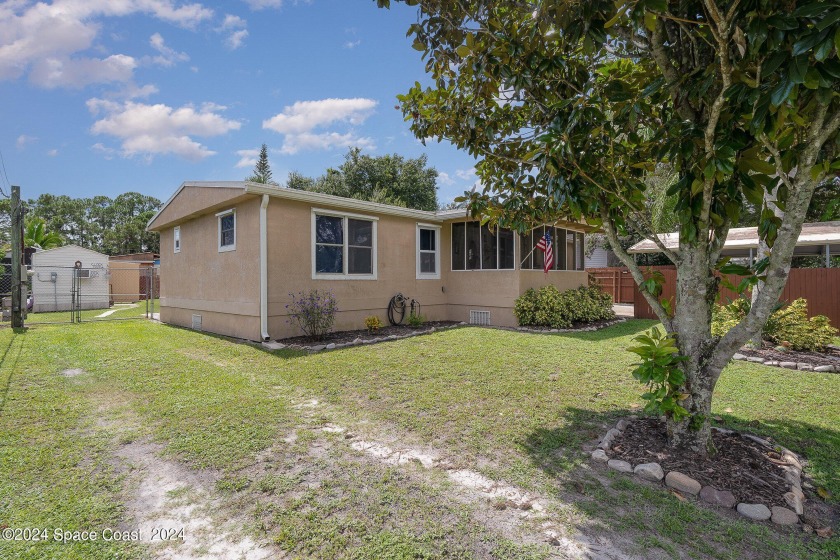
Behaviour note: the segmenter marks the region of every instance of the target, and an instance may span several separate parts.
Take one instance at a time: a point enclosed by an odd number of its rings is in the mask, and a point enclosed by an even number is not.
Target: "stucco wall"
[[[269,333],[273,339],[302,334],[297,328],[289,324],[286,306],[291,300],[289,294],[314,289],[331,291],[336,298],[339,309],[335,325],[336,330],[362,329],[365,316],[376,315],[387,325],[386,311],[390,298],[399,292],[420,302],[422,314],[429,320],[443,320],[447,318],[446,296],[441,289],[441,280],[416,279],[416,239],[417,219],[392,216],[370,216],[377,219],[377,280],[349,279],[312,279],[312,204],[272,198],[268,207]],[[319,209],[341,211],[341,209],[320,204]]]
[[[292,301],[289,294],[314,289],[332,291],[339,307],[335,330],[362,329],[365,316],[376,315],[387,325],[386,311],[390,298],[398,292],[421,303],[421,312],[427,320],[468,320],[470,309],[490,310],[493,325],[514,326],[516,322],[512,310],[515,298],[530,287],[538,287],[550,282],[564,289],[586,284],[586,273],[558,271],[545,275],[540,271],[503,270],[483,271],[451,271],[451,223],[440,224],[440,279],[417,279],[416,256],[418,219],[413,218],[352,212],[348,214],[376,218],[376,280],[313,278],[312,234],[313,204],[271,197],[267,211],[268,239],[268,328],[271,339],[302,335],[297,326],[290,324],[286,306]],[[161,230],[161,320],[190,328],[193,314],[202,314],[202,330],[251,339],[259,339],[259,197],[244,198],[227,193],[237,203],[221,207],[217,204],[213,212],[180,222],[181,252],[174,254],[172,226]],[[170,216],[195,214],[190,208],[206,203],[226,189],[187,188],[169,206],[176,208]],[[218,252],[218,220],[214,213],[231,207],[236,209],[236,251]],[[342,212],[342,208],[317,203],[317,209]],[[516,263],[521,259],[518,239],[515,243]]]
[[[202,314],[203,330],[244,338],[259,339],[259,198],[253,197],[223,209],[234,208],[236,212],[236,249],[219,253],[218,219],[213,212],[180,224],[181,252],[174,253],[172,227],[161,230],[161,320],[190,328],[193,314]]]

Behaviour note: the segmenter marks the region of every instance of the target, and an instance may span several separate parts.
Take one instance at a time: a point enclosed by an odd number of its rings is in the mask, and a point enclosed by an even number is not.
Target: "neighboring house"
[[[108,272],[108,255],[71,244],[56,248],[35,252],[32,256],[31,276],[32,292],[34,303],[32,311],[36,313],[41,312],[70,311],[77,300],[81,309],[93,309],[108,308],[110,304],[110,296]],[[74,289],[74,276],[78,277],[78,283]],[[77,272],[75,264],[81,262],[81,267]]]
[[[609,255],[610,251],[599,246],[594,248],[590,254],[585,256],[585,269],[596,268],[605,268],[609,266]]]
[[[429,212],[292,189],[242,182],[185,182],[150,221],[147,230],[160,232],[161,321],[251,340],[275,339],[302,334],[288,322],[286,305],[291,301],[290,294],[315,289],[332,291],[338,303],[336,330],[362,329],[365,316],[378,315],[384,322],[389,299],[399,292],[420,302],[426,320],[451,320],[510,326],[516,325],[513,309],[515,299],[527,289],[551,283],[563,290],[588,284],[583,267],[583,232],[593,228],[577,223],[558,223],[551,227],[555,244],[555,270],[543,273],[543,253],[531,250],[543,233],[543,226],[523,237],[509,230],[493,231],[468,218],[464,209]]]
[[[112,300],[117,303],[128,303],[146,299],[159,293],[159,283],[154,281],[154,292],[151,291],[152,279],[157,279],[157,275],[151,272],[161,256],[156,253],[146,252],[112,256],[109,257],[109,267],[111,294]]]

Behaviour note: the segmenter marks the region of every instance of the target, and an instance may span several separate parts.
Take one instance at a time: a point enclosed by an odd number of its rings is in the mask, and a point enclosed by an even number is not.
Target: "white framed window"
[[[218,252],[234,251],[236,247],[236,214],[234,209],[230,209],[216,214],[218,221]]]
[[[416,248],[416,279],[440,279],[440,226],[417,223]]]
[[[312,214],[312,279],[377,279],[377,218],[369,216],[337,212],[327,210],[313,209]]]
[[[180,226],[176,226],[174,229],[173,239],[174,241],[174,253],[180,253],[181,249],[181,233]]]

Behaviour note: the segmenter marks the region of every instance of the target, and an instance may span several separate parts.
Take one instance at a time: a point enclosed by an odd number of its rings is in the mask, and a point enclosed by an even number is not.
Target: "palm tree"
[[[61,246],[64,242],[63,238],[56,232],[47,231],[45,221],[39,217],[34,217],[25,224],[24,243],[25,247],[32,247],[44,250]]]

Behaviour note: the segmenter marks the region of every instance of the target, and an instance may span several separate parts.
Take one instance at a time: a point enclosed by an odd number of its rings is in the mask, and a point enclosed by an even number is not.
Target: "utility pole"
[[[12,186],[11,189],[11,262],[12,292],[11,297],[12,301],[11,318],[13,328],[22,328],[24,325],[23,320],[22,293],[21,289],[22,285],[21,271],[23,262],[22,255],[22,247],[23,243],[22,234],[22,219],[23,215],[20,200],[20,186]]]

